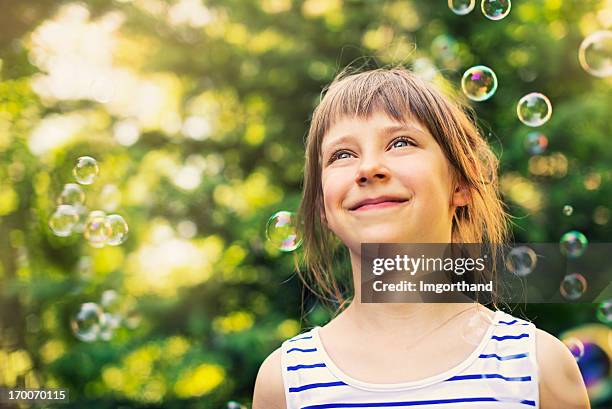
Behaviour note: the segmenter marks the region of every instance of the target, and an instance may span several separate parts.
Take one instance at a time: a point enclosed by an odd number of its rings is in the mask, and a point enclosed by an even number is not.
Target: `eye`
[[[334,161],[338,159],[342,159],[340,156],[343,154],[351,154],[347,151],[343,150],[338,150],[340,151],[337,151],[333,154],[332,155],[329,160],[328,163],[332,163]]]
[[[396,143],[402,141],[400,142],[405,142],[414,146],[417,144],[410,139],[406,137],[402,136],[399,137],[395,138],[392,142],[392,146],[395,146]]]

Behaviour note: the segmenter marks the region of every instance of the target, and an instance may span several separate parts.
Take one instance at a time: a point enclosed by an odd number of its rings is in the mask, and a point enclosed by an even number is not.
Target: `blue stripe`
[[[294,351],[307,352],[314,352],[318,350],[315,348],[302,349],[300,348],[292,348],[288,350],[287,353]]]
[[[326,367],[325,363],[317,363],[315,364],[301,364],[287,367],[288,372],[289,371],[293,371],[299,369],[309,368],[322,367]]]
[[[496,378],[501,379],[507,381],[531,381],[531,376],[515,377],[506,377],[500,374],[474,374],[472,375],[462,375],[454,376],[446,380],[447,381],[465,380],[476,379],[485,379],[483,378],[492,379]]]
[[[504,321],[499,321],[500,324],[511,325],[512,325],[518,322],[517,318],[516,320],[515,318],[514,320],[506,322]],[[517,325],[529,325],[529,323],[520,323]]]
[[[348,385],[346,383],[339,381],[336,382],[320,383],[309,384],[297,387],[291,387],[289,388],[289,392],[299,392],[310,389],[327,387]]]
[[[305,339],[310,339],[313,337],[311,336],[305,336],[305,337],[294,339],[289,340],[289,342],[293,342]]]
[[[431,400],[413,401],[391,402],[386,402],[374,403],[370,402],[362,403],[336,403],[320,404],[302,407],[301,409],[318,409],[341,408],[355,408],[360,407],[364,408],[377,407],[390,407],[413,406],[428,405],[452,403],[477,402],[498,402],[499,400],[492,397],[477,397],[473,398],[461,398],[449,399]],[[516,401],[514,402],[536,407],[535,406],[535,401],[527,400]]]
[[[500,356],[496,354],[483,354],[479,355],[479,358],[495,358],[501,361],[515,359],[523,358],[528,356],[528,353],[519,353],[519,354],[504,356]]]
[[[496,336],[492,336],[492,339],[500,341],[508,339],[519,339],[527,337],[529,337],[529,334],[525,333],[518,335],[514,335]]]

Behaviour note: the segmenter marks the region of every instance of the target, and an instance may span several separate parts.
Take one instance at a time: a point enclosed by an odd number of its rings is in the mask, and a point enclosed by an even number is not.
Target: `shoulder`
[[[252,409],[286,409],[286,405],[281,362],[282,350],[282,346],[274,351],[264,360],[259,369],[255,383]]]
[[[587,393],[581,373],[574,357],[565,344],[555,337],[545,331],[536,328],[536,353],[539,370],[540,409],[589,409],[590,407]]]

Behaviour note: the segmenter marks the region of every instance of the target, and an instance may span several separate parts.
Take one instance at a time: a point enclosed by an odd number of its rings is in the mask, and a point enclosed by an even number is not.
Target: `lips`
[[[353,211],[358,210],[366,206],[369,208],[382,207],[386,207],[393,203],[402,203],[408,201],[408,199],[393,197],[378,197],[380,198],[367,199],[362,201],[358,203],[349,210]],[[381,206],[374,206],[379,205]]]

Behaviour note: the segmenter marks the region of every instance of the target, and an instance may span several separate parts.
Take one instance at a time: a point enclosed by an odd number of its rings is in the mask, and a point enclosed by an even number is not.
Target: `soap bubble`
[[[453,13],[460,15],[465,15],[469,13],[474,9],[475,5],[475,0],[448,0],[448,6]]]
[[[552,106],[550,101],[544,94],[533,92],[522,97],[517,104],[517,114],[519,119],[526,125],[533,127],[541,126],[549,120],[552,114]]]
[[[66,237],[70,235],[74,227],[79,222],[79,217],[76,207],[69,205],[59,205],[48,221],[49,226],[55,235],[61,237]]]
[[[100,248],[104,246],[112,233],[112,228],[104,212],[98,210],[90,213],[86,222],[83,234],[84,236],[93,247]]]
[[[521,277],[525,276],[531,273],[535,267],[537,262],[537,256],[534,250],[526,246],[519,246],[512,249],[507,255],[505,260],[506,268],[512,273]]]
[[[511,9],[511,0],[482,0],[481,5],[481,9],[484,16],[491,20],[500,20],[507,16]]]
[[[584,356],[585,348],[583,343],[580,339],[573,337],[569,337],[567,338],[563,338],[562,341],[570,351],[576,360],[578,361]]]
[[[295,250],[301,245],[302,239],[298,237],[299,233],[296,224],[295,215],[293,212],[285,211],[279,211],[270,217],[266,226],[266,237],[275,247],[284,252],[289,252]]]
[[[535,131],[527,134],[525,141],[525,146],[527,150],[530,155],[539,155],[545,152],[548,145],[548,140],[546,136],[539,132]]]
[[[482,65],[470,67],[463,75],[461,82],[462,90],[468,98],[474,101],[483,101],[489,99],[496,91],[498,84],[496,74],[489,68]]]
[[[573,207],[570,205],[565,205],[563,208],[563,214],[567,216],[568,216],[572,215],[573,211]]]
[[[113,214],[106,217],[111,229],[111,233],[107,240],[107,244],[114,246],[120,245],[127,239],[128,233],[128,226],[126,222],[123,217],[117,214]]]
[[[599,77],[607,77],[612,75],[612,31],[605,31],[603,30],[592,33],[583,40],[579,48],[579,60],[580,64],[584,70],[593,75]]]
[[[88,156],[85,156],[78,158],[77,163],[73,169],[73,174],[78,183],[85,185],[92,184],[99,172],[99,168],[97,162],[94,158]]]
[[[81,305],[79,311],[71,321],[71,327],[74,334],[77,338],[83,341],[88,342],[94,341],[98,338],[101,328],[101,326],[106,324],[103,310],[95,303],[89,302]]]
[[[587,281],[581,274],[577,273],[573,273],[565,276],[561,283],[560,290],[561,294],[565,299],[573,301],[579,299],[584,293],[587,289]]]
[[[584,252],[588,244],[588,240],[584,234],[576,230],[572,230],[563,234],[560,240],[560,249],[563,254],[570,258],[576,258],[581,256]]]
[[[79,185],[74,183],[69,183],[64,185],[63,189],[59,196],[57,201],[59,205],[65,204],[66,205],[82,205],[85,200],[85,194]]]
[[[612,323],[612,299],[610,299],[600,303],[597,308],[596,315],[599,321],[605,324],[609,324]]]

